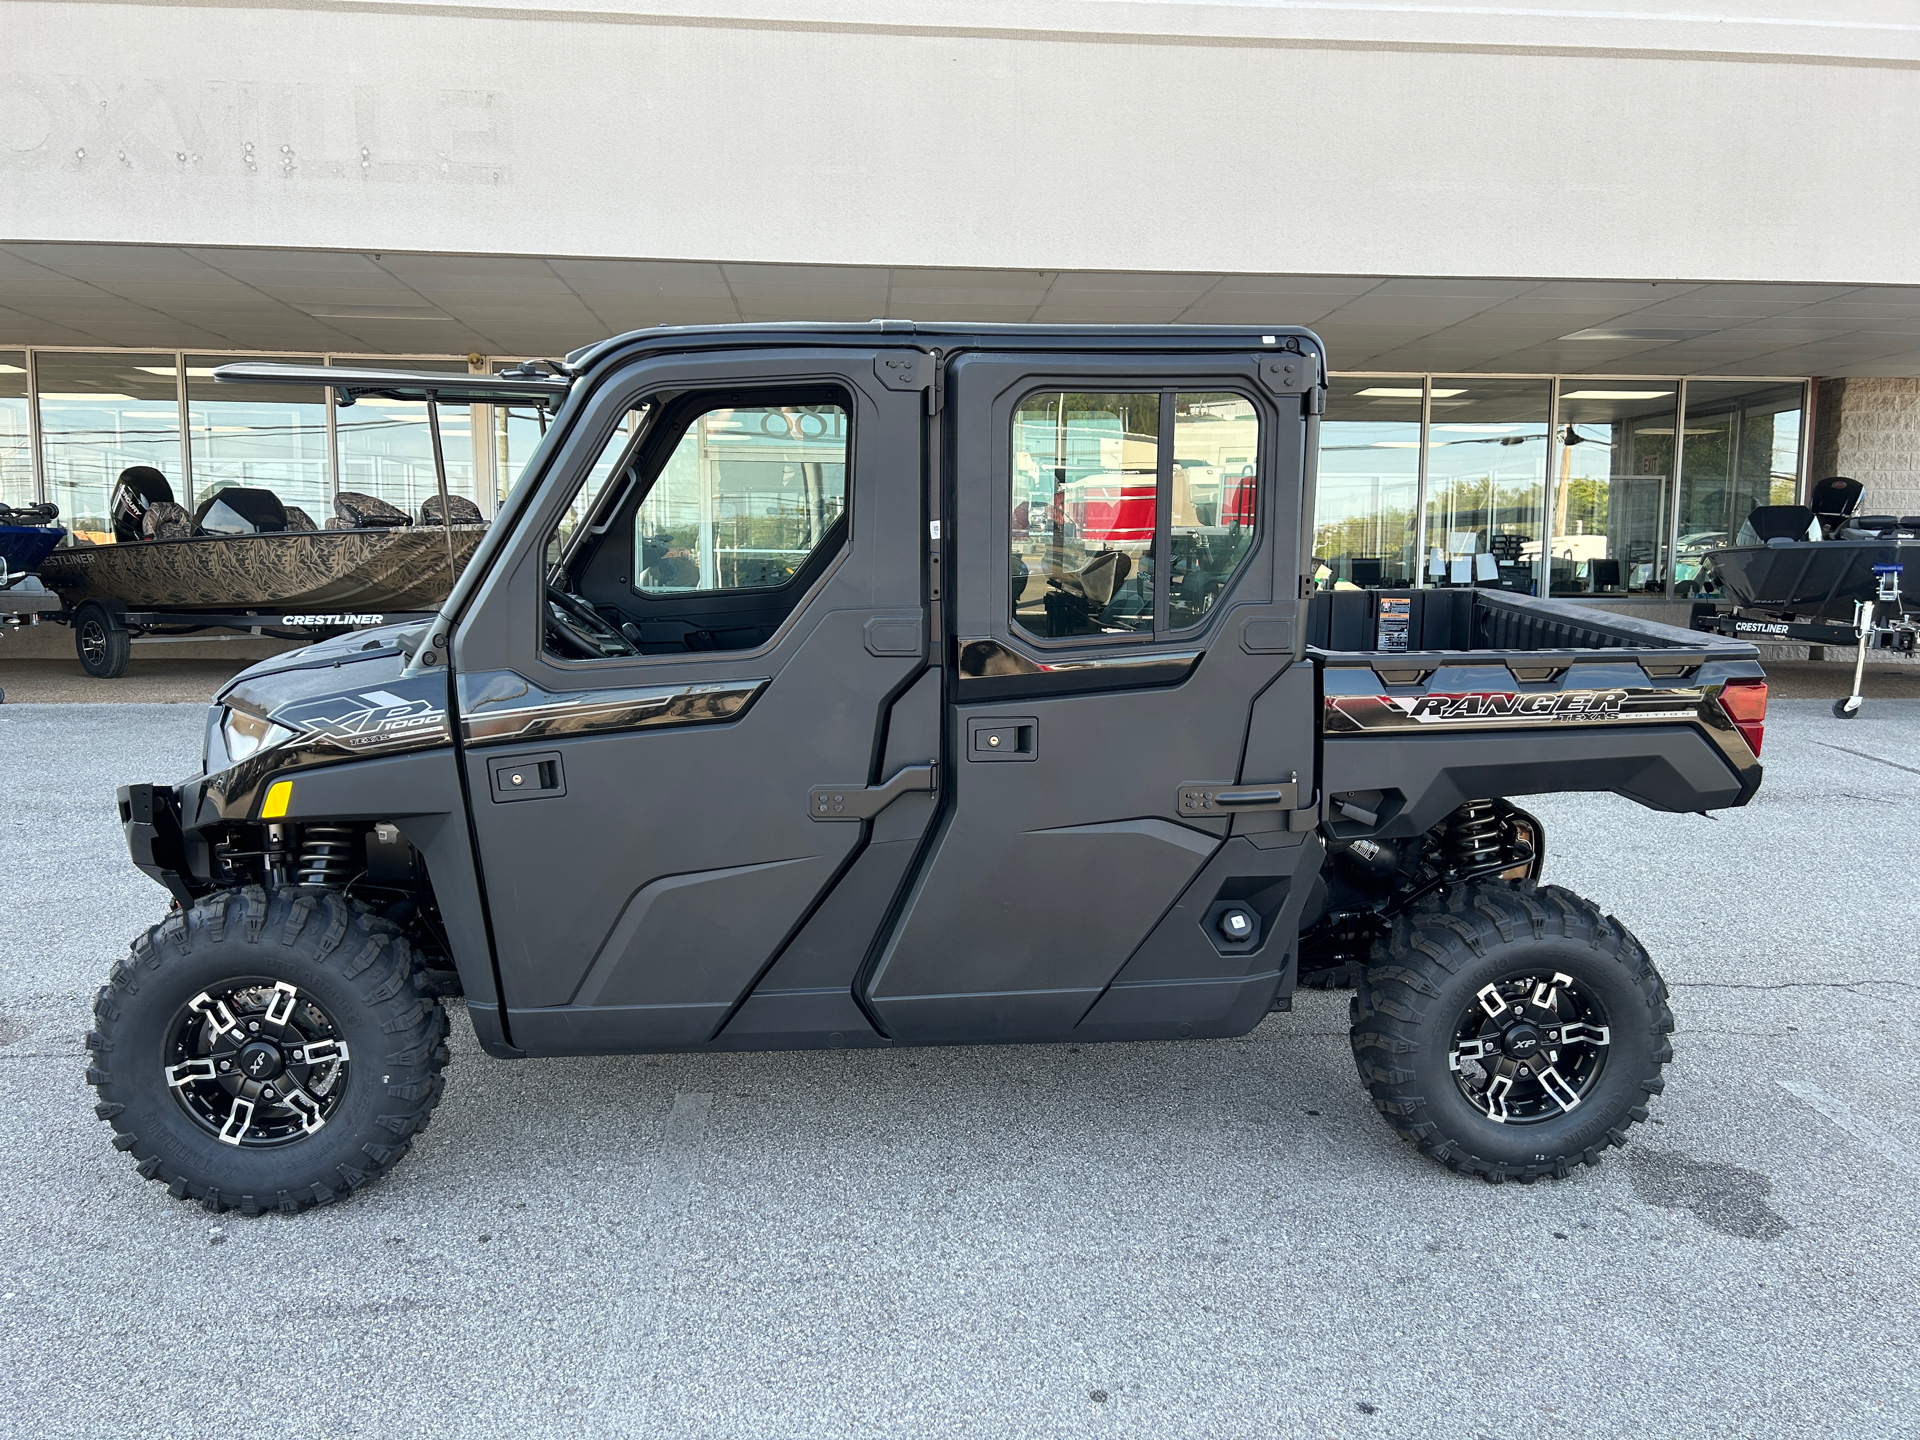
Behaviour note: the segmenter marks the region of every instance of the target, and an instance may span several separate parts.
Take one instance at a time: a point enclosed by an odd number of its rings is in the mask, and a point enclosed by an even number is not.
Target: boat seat
[[[334,498],[334,514],[326,528],[338,530],[372,528],[394,528],[411,525],[412,521],[405,511],[375,497],[358,492],[339,491]]]
[[[464,496],[451,494],[447,497],[452,525],[472,525],[485,523],[485,518],[476,503]],[[440,496],[436,494],[427,498],[421,507],[419,519],[422,525],[442,524]]]
[[[286,529],[290,532],[313,532],[317,528],[309,515],[301,507],[290,505],[284,507],[286,518]]]
[[[142,539],[154,540],[186,539],[192,536],[194,528],[193,516],[184,506],[169,500],[150,501],[141,521]]]
[[[1769,506],[1757,506],[1749,515],[1736,539],[1736,545],[1765,544],[1777,539],[1793,541],[1806,540],[1816,523],[1813,508],[1806,506]]]
[[[1860,499],[1864,489],[1862,482],[1846,477],[1833,476],[1819,481],[1811,488],[1810,503],[1814,511],[1821,516],[1850,516]]]

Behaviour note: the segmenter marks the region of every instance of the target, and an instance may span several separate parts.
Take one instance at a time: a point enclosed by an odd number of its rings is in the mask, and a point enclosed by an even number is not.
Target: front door
[[[1301,778],[1310,804],[1314,750],[1311,709],[1284,704],[1285,739],[1260,746],[1260,764],[1276,774],[1242,775],[1252,708],[1293,663],[1307,429],[1302,398],[1319,379],[1312,356],[1249,353],[1188,356],[967,357],[952,365],[947,393],[955,435],[955,652],[947,735],[953,794],[897,924],[867,972],[863,996],[890,1037],[923,1042],[1065,1037],[1086,1021],[1123,967],[1230,842],[1253,857],[1219,882],[1278,890],[1300,848],[1285,816],[1260,816],[1266,830],[1295,845],[1282,865],[1229,835],[1256,817],[1229,820],[1196,798],[1200,790]],[[1204,953],[1195,980],[1242,982],[1250,959]]]
[[[929,709],[921,733],[888,721],[927,666],[922,599],[922,394],[882,383],[884,352],[836,349],[645,361],[606,380],[552,458],[530,514],[463,621],[453,649],[467,777],[511,1044],[535,1054],[690,1047],[711,1042],[857,859],[873,829],[860,813],[867,786],[931,786],[939,716]],[[882,899],[835,928],[847,1011],[852,979],[887,908]]]

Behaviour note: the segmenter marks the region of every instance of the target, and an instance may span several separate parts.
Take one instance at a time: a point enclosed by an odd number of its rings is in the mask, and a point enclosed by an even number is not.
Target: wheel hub
[[[284,1058],[278,1046],[266,1040],[254,1040],[242,1047],[235,1063],[236,1070],[248,1080],[258,1083],[270,1081],[278,1077],[286,1068]]]
[[[1533,1060],[1539,1054],[1544,1041],[1544,1033],[1533,1024],[1521,1020],[1500,1034],[1501,1051],[1511,1059],[1524,1062]]]

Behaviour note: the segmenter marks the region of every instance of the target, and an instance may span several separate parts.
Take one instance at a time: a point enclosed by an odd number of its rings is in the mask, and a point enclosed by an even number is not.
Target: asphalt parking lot
[[[0,706],[0,1155],[13,1178],[0,1223],[0,1427],[8,1435],[295,1436],[1053,1437],[1763,1437],[1920,1435],[1913,1318],[1920,1305],[1919,1027],[1920,701],[1874,701],[1857,723],[1834,722],[1823,700],[1775,702],[1757,802],[1714,817],[1656,815],[1612,797],[1545,797],[1550,878],[1592,896],[1639,933],[1673,986],[1679,1027],[1666,1095],[1628,1149],[1565,1182],[1495,1188],[1436,1168],[1394,1137],[1364,1102],[1345,1040],[1345,996],[1312,995],[1238,1042],[496,1062],[480,1054],[458,1012],[446,1100],[407,1162],[349,1203],[297,1217],[213,1218],[141,1180],[93,1115],[80,1039],[93,986],[165,897],[127,864],[110,800],[115,783],[178,777],[196,763],[202,712],[194,705]]]

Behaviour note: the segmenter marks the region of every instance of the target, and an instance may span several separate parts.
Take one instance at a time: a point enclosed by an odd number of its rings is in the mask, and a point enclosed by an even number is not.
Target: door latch
[[[857,787],[835,786],[814,787],[809,793],[809,813],[815,821],[855,821],[873,818],[904,794],[936,791],[936,766],[929,763],[905,766],[882,785]]]
[[[490,796],[493,801],[502,803],[542,798],[554,798],[566,795],[566,785],[560,751],[489,758],[487,763]]]

